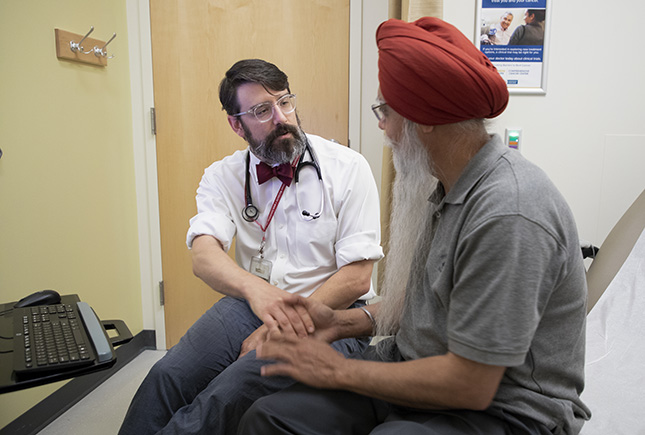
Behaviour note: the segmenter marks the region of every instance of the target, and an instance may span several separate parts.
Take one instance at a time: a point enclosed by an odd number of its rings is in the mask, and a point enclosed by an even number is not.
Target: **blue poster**
[[[507,83],[509,90],[517,88],[539,90],[544,91],[543,68],[545,57],[545,41],[547,25],[546,14],[548,0],[480,0],[480,7],[478,11],[477,34],[477,43],[481,51],[491,60]]]
[[[482,0],[482,8],[541,8],[546,9],[546,0],[486,0]]]

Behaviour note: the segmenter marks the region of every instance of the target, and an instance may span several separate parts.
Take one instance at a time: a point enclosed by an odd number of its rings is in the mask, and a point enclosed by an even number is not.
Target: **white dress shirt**
[[[298,187],[294,181],[285,190],[266,233],[265,258],[273,263],[270,283],[286,291],[307,297],[343,266],[357,261],[381,259],[379,201],[376,185],[368,163],[362,155],[348,148],[313,135],[307,135],[318,161],[322,175],[322,188],[314,167],[305,166],[300,170]],[[197,191],[197,215],[191,219],[186,243],[191,249],[193,239],[200,235],[211,235],[220,241],[228,252],[235,237],[236,262],[247,271],[252,257],[258,254],[263,234],[258,222],[265,227],[270,210],[282,183],[276,177],[258,186],[255,166],[260,160],[251,152],[249,178],[253,203],[260,210],[257,222],[246,222],[241,213],[246,204],[245,198],[246,160],[248,150],[238,151],[206,168]],[[307,210],[312,214],[320,212],[321,193],[324,197],[321,218],[306,221],[302,216],[302,211]],[[371,299],[375,293],[372,287],[361,299]],[[307,152],[303,161],[311,161]]]

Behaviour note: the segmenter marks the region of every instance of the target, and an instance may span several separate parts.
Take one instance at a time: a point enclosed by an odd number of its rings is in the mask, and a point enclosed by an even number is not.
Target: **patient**
[[[243,417],[238,434],[511,434],[577,434],[591,413],[579,398],[583,385],[586,289],[583,262],[575,222],[566,202],[545,173],[486,130],[483,119],[501,115],[509,100],[505,82],[487,58],[456,28],[436,18],[423,18],[412,24],[390,19],[378,28],[380,99],[373,109],[392,149],[397,176],[392,228],[406,228],[417,240],[406,288],[385,287],[382,302],[360,309],[336,311],[310,300],[303,300],[317,328],[312,337],[300,338],[270,321],[270,339],[258,347],[257,358],[272,360],[261,369],[264,376],[288,375],[302,382],[256,402]],[[378,335],[395,333],[352,360],[337,353],[327,343],[339,338],[372,334],[374,317]],[[404,198],[419,187],[415,180],[431,175],[439,179],[434,191],[424,192],[428,202],[408,204]],[[415,213],[428,218],[421,224],[414,224]],[[413,213],[397,213],[400,207],[411,209]],[[397,261],[390,251],[386,262]]]
[[[191,220],[187,240],[192,256],[194,273],[215,290],[226,295],[206,312],[151,370],[133,399],[120,433],[137,435],[157,433],[190,434],[197,433],[234,434],[240,418],[256,398],[275,392],[295,382],[289,378],[260,378],[260,362],[255,357],[255,348],[265,337],[267,329],[262,322],[274,321],[300,335],[306,335],[313,322],[301,307],[284,303],[296,293],[335,309],[364,305],[364,299],[372,298],[371,279],[373,263],[381,258],[379,205],[377,189],[367,161],[351,149],[302,131],[296,109],[296,97],[291,92],[286,74],[273,64],[257,59],[247,59],[233,64],[220,84],[220,100],[231,128],[248,143],[248,148],[234,153],[206,169],[197,192],[197,215]],[[361,350],[367,345],[367,337],[338,340],[332,347],[343,354]],[[226,254],[235,238],[237,264]],[[293,182],[294,168],[299,177],[299,188]]]

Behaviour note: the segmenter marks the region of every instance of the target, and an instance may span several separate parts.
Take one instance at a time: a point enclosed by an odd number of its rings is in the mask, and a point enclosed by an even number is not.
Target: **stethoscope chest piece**
[[[253,222],[256,221],[259,215],[259,211],[257,207],[256,207],[252,204],[247,204],[242,211],[242,215],[245,221],[249,222]]]

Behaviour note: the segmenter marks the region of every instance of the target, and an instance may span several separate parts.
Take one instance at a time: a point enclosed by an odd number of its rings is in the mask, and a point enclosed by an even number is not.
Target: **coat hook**
[[[112,36],[105,44],[102,48],[97,47],[96,45],[93,49],[94,54],[98,57],[103,56],[103,57],[107,57],[107,52],[106,48],[109,43],[116,37],[116,33],[115,32]],[[109,60],[115,56],[113,55],[108,58]]]
[[[78,51],[83,52],[83,48],[81,45],[84,40],[93,32],[94,28],[92,25],[88,33],[77,43],[70,41],[70,48],[72,52],[74,52]],[[83,54],[88,54],[89,52],[85,53]]]

